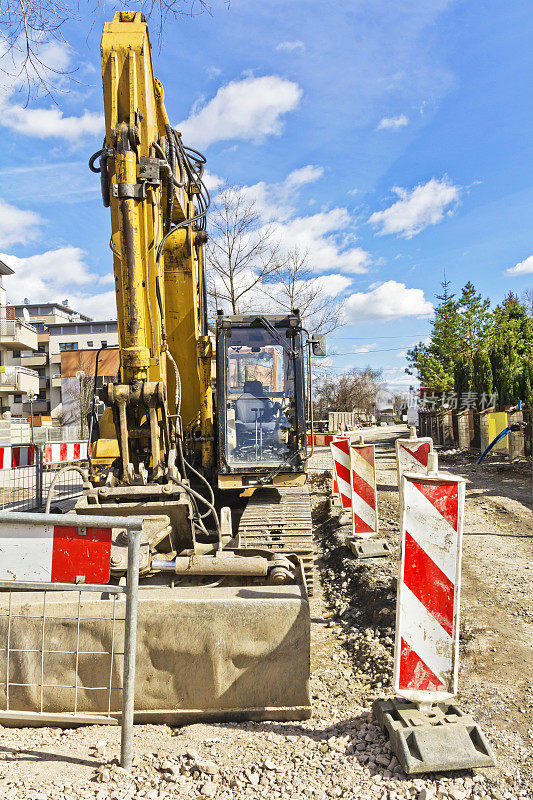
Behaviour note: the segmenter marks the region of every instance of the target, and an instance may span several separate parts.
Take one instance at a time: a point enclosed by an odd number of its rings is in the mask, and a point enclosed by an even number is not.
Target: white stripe
[[[54,527],[50,525],[28,526],[27,524],[21,525],[15,525],[11,523],[3,523],[0,527],[0,581],[51,581],[51,576]]]
[[[397,633],[398,643],[402,637],[407,643],[420,657],[445,686],[447,691],[454,692],[453,683],[453,640],[406,585],[402,583],[398,600],[400,605],[399,622]],[[395,679],[395,689],[397,688]]]
[[[413,482],[408,478],[404,478],[404,485],[403,498],[405,506],[405,522],[404,527],[431,559],[441,570],[454,585],[456,583],[458,534],[451,525],[419,490],[413,486]],[[450,484],[450,490],[457,488],[457,484]]]
[[[376,533],[376,515],[373,508],[363,501],[356,492],[352,492],[352,506],[354,513],[371,527],[373,532]],[[354,536],[365,536],[366,534],[359,531],[355,533],[355,519],[354,522]]]
[[[372,487],[375,488],[375,470],[369,462],[361,456],[356,447],[352,445],[351,449],[352,461],[351,465],[353,470],[367,483]]]
[[[3,463],[2,470],[6,470],[11,468],[12,458],[11,446],[7,446],[2,448],[4,452],[3,455]]]

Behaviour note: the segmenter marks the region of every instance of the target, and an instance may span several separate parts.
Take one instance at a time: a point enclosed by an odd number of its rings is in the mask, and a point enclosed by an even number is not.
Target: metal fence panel
[[[123,518],[119,525],[128,531],[128,567],[126,586],[104,583],[75,583],[85,578],[85,574],[73,576],[76,571],[83,572],[88,564],[78,560],[68,581],[61,580],[66,574],[54,570],[54,551],[68,542],[85,536],[87,547],[102,540],[102,532],[108,531],[110,544],[112,527],[116,525],[116,518],[91,516],[17,513],[0,513],[0,545],[14,539],[31,538],[34,546],[27,549],[27,557],[23,564],[16,547],[3,547],[4,555],[0,585],[0,723],[63,725],[122,722],[121,763],[126,770],[131,768],[132,755],[139,551],[142,519]],[[50,542],[49,574],[46,566],[48,562],[42,542]],[[25,580],[4,580],[8,574],[23,575]],[[107,575],[109,575],[110,545],[107,551]],[[32,579],[43,575],[51,580]]]
[[[41,456],[38,446],[32,443],[27,444],[0,446],[0,508],[5,511],[30,511],[38,508],[42,505],[41,494],[41,477],[42,473]]]

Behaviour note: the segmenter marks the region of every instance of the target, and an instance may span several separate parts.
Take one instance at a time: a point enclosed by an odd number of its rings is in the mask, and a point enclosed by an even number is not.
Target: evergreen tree
[[[454,389],[459,394],[471,391],[479,391],[476,387],[476,378],[481,382],[488,377],[488,368],[482,356],[488,344],[488,334],[491,320],[490,311],[490,303],[488,299],[483,300],[480,294],[476,292],[474,285],[469,281],[464,287],[458,303],[456,336],[457,340],[457,361],[460,365],[455,371]],[[474,366],[477,360],[478,369]]]
[[[409,366],[405,371],[409,374],[416,374],[422,384],[434,387],[439,391],[451,391],[454,384],[454,367],[457,355],[457,304],[454,294],[449,294],[449,282],[445,279],[442,283],[442,294],[436,296],[440,302],[435,309],[435,316],[432,323],[431,342],[427,345],[421,342],[409,351],[407,355]]]
[[[493,376],[494,390],[498,392],[498,401],[500,405],[515,405],[520,398],[527,404],[532,403],[533,353],[533,323],[524,304],[514,294],[510,293],[494,311],[492,328],[490,335],[490,357]]]

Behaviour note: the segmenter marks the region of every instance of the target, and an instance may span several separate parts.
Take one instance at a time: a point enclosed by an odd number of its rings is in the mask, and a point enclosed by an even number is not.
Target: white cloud
[[[377,130],[396,130],[409,124],[409,120],[406,115],[402,114],[395,117],[385,117],[381,119],[377,127]]]
[[[217,141],[232,140],[242,140],[261,141],[266,135],[279,135],[283,128],[283,116],[297,107],[302,96],[302,90],[295,82],[273,75],[258,78],[249,77],[239,81],[233,81],[220,88],[214,98],[198,109],[194,109],[190,117],[177,126],[184,136],[185,141],[193,142],[195,147],[205,147]]]
[[[517,276],[529,274],[533,273],[533,256],[529,256],[524,260],[518,263],[513,267],[506,270],[506,274],[513,276]]]
[[[210,193],[216,190],[221,187],[224,182],[222,178],[217,175],[206,170],[202,177],[203,182]]]
[[[296,40],[292,41],[284,41],[279,43],[276,47],[276,51],[287,52],[305,52],[306,47],[304,42],[300,40]]]
[[[41,223],[41,219],[38,214],[32,211],[24,210],[18,208],[0,199],[0,247],[9,247],[16,243],[23,244],[38,238],[38,229]]]
[[[43,81],[49,84],[52,91],[61,86],[69,69],[71,58],[71,51],[67,46],[59,43],[49,43],[37,48],[39,72],[30,64],[25,63],[25,46],[19,42],[10,50],[4,42],[0,48],[0,125],[21,134],[43,139],[51,137],[75,141],[86,135],[100,134],[104,129],[104,118],[100,113],[86,111],[80,116],[65,116],[58,107],[40,108],[23,106],[14,102],[14,98],[21,89],[31,89],[38,95],[42,88]]]
[[[247,199],[253,203],[262,223],[271,233],[273,240],[277,241],[285,252],[296,248],[303,254],[307,254],[307,267],[318,273],[366,273],[371,260],[370,254],[356,244],[351,228],[353,224],[352,218],[346,208],[338,207],[308,215],[297,215],[295,204],[298,199],[298,191],[302,186],[319,180],[323,174],[323,169],[315,165],[307,165],[292,171],[282,182],[269,184],[264,181],[240,188]]]
[[[7,104],[0,108],[0,124],[18,133],[42,139],[52,137],[66,139],[70,141],[77,140],[86,135],[96,135],[104,132],[104,118],[102,114],[86,111],[80,116],[64,116],[62,111],[57,108],[49,108],[45,109],[25,107]]]
[[[353,345],[352,348],[353,352],[359,354],[366,354],[377,348],[377,343],[370,343],[372,344],[360,345]]]
[[[264,222],[279,221],[289,219],[295,215],[294,203],[297,198],[297,191],[304,185],[315,182],[321,178],[324,172],[321,167],[313,165],[307,165],[292,171],[282,182],[268,184],[265,180],[249,186],[241,187],[241,190],[249,201],[253,202],[256,210]]]
[[[335,208],[328,211],[319,212],[312,215],[295,217],[287,221],[271,223],[275,234],[288,250],[296,247],[302,252],[309,252],[309,267],[315,271],[321,273],[334,269],[346,273],[365,273],[370,262],[370,255],[362,248],[354,244],[352,238],[346,236],[346,231],[352,220],[346,208]]]
[[[344,303],[343,309],[345,322],[351,324],[371,320],[379,320],[384,321],[407,317],[427,317],[433,313],[433,306],[425,297],[422,289],[408,288],[404,284],[391,280],[377,285],[373,285],[368,292],[357,292],[348,296]]]
[[[401,187],[394,187],[393,191],[400,199],[384,210],[372,214],[369,221],[374,227],[379,228],[379,235],[390,234],[397,234],[409,239],[430,225],[434,225],[441,221],[445,214],[452,214],[459,200],[460,188],[452,183],[446,178],[439,180],[432,178],[427,183],[418,185],[410,191]]]
[[[211,66],[212,67],[207,67],[205,71],[206,71],[207,77],[210,79],[216,78],[222,74],[222,70],[221,69],[217,67]]]
[[[113,277],[110,273],[100,276],[91,273],[85,261],[85,252],[72,245],[23,258],[0,253],[0,259],[13,269],[15,274],[4,279],[8,300],[13,303],[20,303],[27,297],[32,303],[41,302],[60,302],[67,297],[72,307],[95,318],[104,319],[116,319],[116,297],[114,289],[99,293],[92,293],[91,289],[98,285],[113,283]]]

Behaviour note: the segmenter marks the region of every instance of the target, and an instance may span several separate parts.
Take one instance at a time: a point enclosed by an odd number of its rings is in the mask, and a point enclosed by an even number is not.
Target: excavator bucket
[[[293,585],[205,586],[165,587],[141,586],[139,593],[135,696],[135,721],[178,724],[201,720],[291,720],[309,718],[311,711],[309,688],[310,619],[308,601],[300,567],[300,579]],[[77,714],[120,715],[122,699],[120,688],[122,673],[124,599],[115,602],[106,595],[84,594],[78,631],[78,593],[48,593],[45,626],[42,622],[42,596],[25,592],[12,593],[11,606],[9,708],[19,711],[35,713],[34,724],[42,724],[42,713],[67,715],[76,708]],[[0,625],[7,624],[8,593],[0,595]],[[0,689],[0,708],[6,708],[5,683]],[[46,655],[41,663],[43,628]],[[5,675],[6,663],[0,663],[0,671]],[[6,662],[6,652],[1,652],[0,661]],[[41,681],[46,687],[41,698]]]

